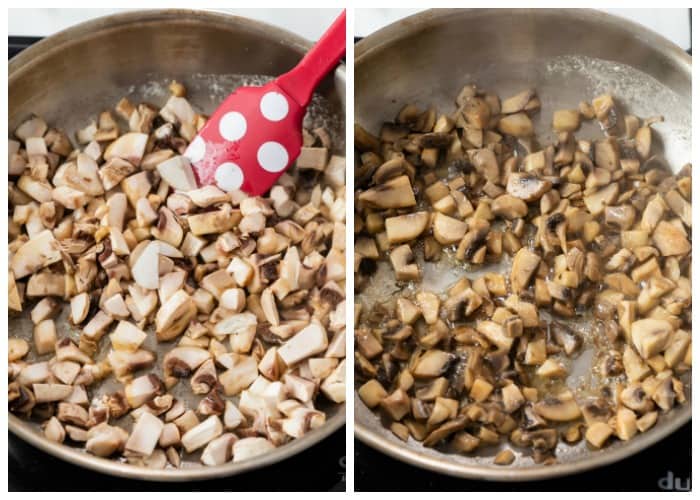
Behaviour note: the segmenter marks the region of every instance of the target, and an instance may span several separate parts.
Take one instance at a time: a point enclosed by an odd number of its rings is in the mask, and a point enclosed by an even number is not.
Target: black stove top
[[[232,477],[198,482],[180,483],[156,483],[111,477],[66,463],[35,448],[8,432],[8,491],[180,491],[184,489],[193,491],[345,491],[345,426],[326,439],[309,449],[282,462],[260,469]],[[8,53],[9,59],[41,38],[34,37],[9,37]]]

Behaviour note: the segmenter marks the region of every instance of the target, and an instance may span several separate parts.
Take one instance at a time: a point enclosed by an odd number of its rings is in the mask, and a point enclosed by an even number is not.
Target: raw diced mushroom
[[[213,415],[184,433],[181,439],[182,444],[186,451],[190,453],[206,445],[211,441],[221,435],[223,431],[223,427],[220,420],[217,416]]]
[[[125,444],[125,448],[126,452],[137,456],[146,457],[152,454],[157,444],[163,428],[163,422],[157,417],[145,411],[136,422],[128,439]]]
[[[196,181],[188,158],[184,156],[175,156],[157,165],[157,169],[163,179],[171,186],[177,190],[188,192],[197,189]]]
[[[236,441],[233,446],[233,462],[240,462],[271,451],[276,447],[271,442],[264,438],[256,437],[248,437]]]
[[[306,358],[322,352],[328,347],[328,341],[326,331],[319,323],[312,323],[300,331],[283,345],[278,350],[278,354],[287,366],[292,366]]]
[[[35,350],[24,339],[9,339],[10,411],[21,416],[43,418],[47,437],[61,443],[66,436],[93,454],[149,468],[180,467],[180,438],[200,425],[198,416],[222,416],[227,429],[240,429],[241,437],[260,436],[262,441],[252,441],[252,454],[301,436],[325,422],[325,412],[314,409],[316,398],[344,402],[345,390],[345,160],[339,156],[328,158],[333,147],[329,132],[317,127],[298,161],[299,171],[317,170],[312,185],[292,173],[282,175],[270,194],[253,198],[240,191],[225,193],[213,185],[197,188],[188,159],[182,156],[206,120],[186,99],[183,85],[173,81],[170,98],[160,110],[148,104],[121,99],[114,110],[129,125],[123,128],[108,109],[76,133],[80,148],[74,149],[68,136],[35,117],[17,127],[15,140],[9,140],[10,203],[8,299],[10,311],[30,310],[35,329]],[[407,161],[403,170],[378,172],[398,199],[411,194],[416,171]],[[228,434],[197,453],[203,463],[214,465],[230,460],[236,435]],[[203,395],[194,412],[173,396],[178,378],[190,377],[191,392]],[[57,326],[63,327],[63,305],[70,302],[70,323],[80,329],[76,344],[67,336],[57,339]],[[150,351],[152,326],[157,341],[175,341],[163,354]],[[431,141],[447,143],[446,116]],[[123,428],[129,424],[119,419],[130,411],[135,423],[131,436]],[[52,359],[28,363],[30,352]],[[102,392],[116,381],[124,386],[123,390]],[[102,354],[106,334],[111,346]],[[226,400],[240,394],[239,404]],[[310,335],[320,327],[323,336]],[[403,174],[407,181],[393,181]]]

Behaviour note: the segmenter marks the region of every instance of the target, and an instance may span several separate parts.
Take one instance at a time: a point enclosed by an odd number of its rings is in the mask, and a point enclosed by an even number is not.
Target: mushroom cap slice
[[[548,420],[556,422],[564,422],[578,419],[581,415],[581,411],[576,401],[573,396],[568,390],[556,396],[549,397],[534,404],[534,411],[542,417]]]
[[[425,211],[424,211],[386,218],[385,224],[388,241],[392,244],[406,242],[415,240],[426,228],[430,218],[429,213]]]
[[[433,229],[433,234],[436,240],[443,245],[448,245],[453,244],[461,240],[467,232],[468,224],[461,220],[450,217],[439,212],[434,215],[432,227]]]
[[[415,206],[416,202],[409,176],[404,175],[392,179],[384,183],[362,192],[359,197],[359,200],[377,208],[406,208]]]

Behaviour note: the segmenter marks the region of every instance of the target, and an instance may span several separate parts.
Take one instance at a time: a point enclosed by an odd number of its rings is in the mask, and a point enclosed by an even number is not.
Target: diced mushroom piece
[[[278,354],[287,366],[292,366],[301,361],[316,354],[323,352],[328,347],[328,341],[326,332],[322,325],[315,323],[311,323],[299,332],[278,349]]]
[[[515,293],[520,293],[526,289],[535,271],[539,265],[541,260],[540,256],[525,248],[521,248],[516,254],[513,260],[510,279],[512,288]]]
[[[461,240],[464,236],[468,228],[468,226],[466,222],[453,218],[438,212],[433,219],[432,230],[433,228],[433,235],[438,242],[444,245],[448,245],[453,244]]]
[[[525,399],[521,391],[516,384],[511,383],[504,386],[501,390],[504,410],[508,413],[512,413],[519,409],[525,402]]]
[[[14,277],[12,271],[8,271],[8,307],[15,311],[22,312],[22,300]]]
[[[645,432],[649,429],[654,426],[657,420],[658,416],[658,412],[652,411],[648,413],[637,419],[637,429],[641,432]]]
[[[70,361],[54,361],[50,367],[51,372],[62,384],[72,385],[81,370],[80,364]]]
[[[579,128],[580,122],[580,115],[578,110],[572,110],[565,109],[561,110],[557,110],[554,112],[552,125],[555,132],[574,132]]]
[[[514,196],[508,194],[504,194],[496,198],[491,205],[491,210],[494,216],[499,216],[510,220],[523,217],[527,215],[528,209],[526,203],[522,200]]]
[[[256,360],[250,356],[238,355],[232,366],[226,371],[219,375],[219,383],[223,386],[224,392],[227,396],[235,396],[252,384],[258,376],[258,369]]]
[[[136,259],[131,269],[131,273],[135,282],[140,286],[149,290],[157,290],[159,282],[159,255],[160,247],[158,242],[153,241],[147,244]]]
[[[382,399],[380,405],[384,412],[395,421],[400,421],[410,410],[410,399],[404,390],[398,389],[396,391]]]
[[[196,394],[206,394],[216,387],[218,380],[217,373],[213,359],[207,359],[195,372],[190,381],[193,393]]]
[[[515,459],[514,453],[509,449],[504,449],[495,456],[494,460],[494,464],[499,465],[508,465],[512,464]]]
[[[87,323],[83,329],[83,336],[90,340],[95,342],[99,341],[113,321],[113,318],[102,311],[98,311],[92,319]]]
[[[102,308],[107,314],[116,319],[125,319],[129,317],[130,313],[123,298],[122,294],[115,294],[105,300],[102,304]]]
[[[651,150],[652,137],[651,128],[647,126],[639,128],[636,132],[634,136],[635,142],[635,149],[641,160],[645,160],[649,158]]]
[[[470,159],[477,171],[481,173],[489,181],[493,183],[498,183],[500,178],[500,171],[497,158],[492,150],[487,148],[483,148],[475,150],[470,153]]]
[[[454,355],[444,351],[438,350],[427,350],[418,360],[413,370],[413,376],[421,378],[431,378],[440,376],[445,373],[454,360]]]
[[[635,321],[631,326],[631,339],[638,353],[645,359],[649,359],[662,351],[673,331],[672,325],[664,320],[647,318]]]
[[[152,454],[159,440],[164,424],[158,417],[146,412],[144,412],[135,423],[131,433],[125,444],[125,452],[136,456],[147,457]]]
[[[181,442],[186,451],[190,453],[206,445],[223,433],[223,427],[220,420],[217,416],[213,415],[197,425],[193,427],[182,435]]]
[[[113,158],[120,158],[138,167],[143,157],[148,139],[148,135],[143,133],[130,132],[121,136],[108,145],[103,155],[106,162]]]
[[[66,434],[65,430],[59,420],[55,417],[51,417],[44,426],[44,436],[49,440],[58,443],[62,443],[65,439]]]
[[[60,245],[50,230],[45,230],[31,238],[16,250],[12,256],[10,262],[10,267],[15,279],[19,279],[34,273],[42,268],[52,264],[61,260]]]
[[[548,358],[536,371],[536,375],[546,378],[561,378],[566,377],[567,373],[568,373],[565,367],[560,363],[552,358]]]
[[[41,355],[49,353],[54,351],[57,337],[56,334],[56,329],[54,321],[49,318],[38,323],[34,328],[34,343],[37,354]]]
[[[61,401],[67,398],[72,393],[73,389],[72,385],[60,384],[55,384],[50,383],[46,384],[33,384],[32,389],[37,403],[43,403]]]
[[[331,373],[322,381],[320,388],[322,393],[330,400],[336,403],[340,403],[344,402],[346,397],[345,390],[346,372],[344,358]]]
[[[169,423],[164,424],[158,443],[159,447],[163,448],[167,448],[173,446],[179,446],[180,442],[180,431],[176,424],[172,422],[167,422]]]
[[[90,299],[87,293],[83,292],[71,298],[70,304],[71,308],[71,315],[70,317],[73,324],[77,325],[83,322],[86,318],[89,311],[90,303]]]
[[[548,397],[541,401],[535,403],[534,408],[535,412],[542,417],[548,420],[556,422],[563,422],[575,420],[581,416],[581,411],[576,401],[573,396],[568,390],[556,396]]]
[[[671,223],[666,221],[660,221],[656,227],[652,235],[652,239],[655,245],[660,251],[662,256],[681,256],[687,254],[691,249],[690,244],[685,233],[682,229]]]
[[[533,124],[527,114],[521,112],[505,116],[498,121],[498,129],[505,134],[520,138],[524,138],[532,136],[534,132]]]
[[[188,377],[201,365],[207,360],[211,358],[212,354],[208,351],[199,347],[181,346],[173,349],[164,356],[163,363],[163,372],[166,377]]]
[[[125,394],[127,401],[132,408],[137,408],[150,401],[156,396],[162,393],[164,389],[163,385],[159,378],[153,374],[148,374],[134,379],[125,386]]]
[[[602,448],[605,443],[613,433],[613,429],[605,422],[596,422],[587,428],[585,436],[587,441],[596,448]]]
[[[551,181],[541,179],[535,175],[527,173],[513,172],[508,177],[506,188],[507,193],[528,203],[539,200],[547,192],[551,190],[552,186]]]
[[[237,439],[235,435],[231,433],[225,433],[209,442],[201,453],[201,460],[204,465],[211,466],[221,465],[231,460],[233,453],[233,446]]]
[[[400,176],[368,190],[362,192],[359,197],[359,200],[368,204],[374,207],[383,209],[412,207],[416,205],[416,202],[410,180],[408,176]]]
[[[417,265],[414,261],[414,255],[409,245],[405,244],[397,247],[391,251],[390,258],[395,274],[397,280],[402,281],[412,281],[418,279],[419,275],[419,270]]]
[[[252,458],[272,451],[275,447],[270,441],[264,438],[256,437],[248,437],[236,441],[233,446],[233,462],[239,462],[244,461]]]
[[[384,398],[388,395],[386,391],[379,381],[372,379],[367,382],[358,389],[358,395],[369,408],[373,408],[379,405]]]
[[[200,214],[188,215],[187,220],[191,233],[196,236],[215,233],[222,233],[229,230],[240,222],[241,216],[239,212],[234,212],[229,204],[224,204],[218,210],[206,212]]]
[[[272,288],[266,288],[262,293],[260,303],[265,317],[270,324],[276,326],[280,325],[280,319],[274,294]]]
[[[157,165],[157,169],[163,179],[172,187],[177,190],[188,192],[197,189],[197,184],[189,159],[184,156],[175,156]]]
[[[657,384],[652,396],[652,399],[661,410],[665,412],[669,411],[673,406],[677,398],[677,395],[674,389],[672,377],[668,377]]]
[[[597,216],[601,214],[605,211],[605,207],[608,206],[613,205],[617,199],[619,191],[619,185],[616,183],[612,183],[592,193],[584,196],[584,202],[588,210],[593,216]]]
[[[626,408],[620,408],[617,412],[615,420],[615,434],[620,440],[626,441],[635,436],[637,432],[637,420],[634,412]]]
[[[664,200],[668,206],[683,222],[689,229],[692,225],[692,208],[690,203],[676,190],[671,190],[665,194]]]
[[[170,340],[181,334],[187,327],[198,311],[192,299],[184,290],[177,290],[157,312],[155,321],[157,340],[162,341]]]
[[[387,237],[390,244],[402,243],[406,242],[413,241],[424,232],[428,224],[430,218],[428,212],[423,211],[386,218],[385,223]]]
[[[102,457],[108,457],[124,450],[125,445],[129,436],[127,432],[119,427],[108,425],[105,421],[91,428],[88,432],[85,447],[88,452],[94,455]]]
[[[529,102],[534,98],[536,98],[536,92],[532,89],[527,89],[509,98],[505,99],[501,102],[501,114],[509,114],[516,113],[525,109]]]
[[[224,428],[228,430],[232,430],[236,428],[244,422],[245,418],[236,405],[230,401],[227,400],[225,404],[225,410],[223,416],[223,422]]]
[[[11,337],[8,341],[8,361],[11,362],[17,361],[25,357],[29,351],[29,344],[26,340],[21,338]]]
[[[257,318],[253,313],[247,312],[242,312],[244,313],[235,314],[225,318],[214,326],[213,333],[216,335],[235,335],[244,334],[250,331],[255,331],[258,322]]]

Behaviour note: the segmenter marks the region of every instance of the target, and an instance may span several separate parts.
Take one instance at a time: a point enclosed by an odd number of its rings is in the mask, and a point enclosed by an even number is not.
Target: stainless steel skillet
[[[550,128],[549,120],[555,109],[576,107],[579,101],[610,91],[627,110],[640,116],[664,115],[666,121],[658,127],[656,141],[672,169],[677,170],[691,160],[691,59],[680,48],[639,25],[601,12],[575,9],[466,9],[458,10],[439,9],[424,12],[397,22],[368,36],[355,46],[355,121],[371,132],[378,130],[383,121],[390,120],[405,103],[416,103],[423,107],[433,104],[444,110],[452,110],[454,99],[463,85],[474,82],[480,87],[506,97],[529,87],[536,88],[543,102],[537,127],[540,137]],[[681,405],[662,417],[654,428],[627,443],[618,442],[600,451],[590,451],[583,442],[576,447],[560,444],[557,451],[558,463],[550,466],[537,465],[530,458],[520,457],[509,468],[493,465],[493,451],[472,457],[441,453],[415,442],[404,443],[382,426],[377,417],[355,395],[355,435],[364,442],[396,458],[421,467],[456,476],[503,481],[533,480],[565,475],[616,462],[657,442],[690,420],[690,404]],[[580,132],[582,137],[595,133],[592,128]]]
[[[71,134],[77,129],[83,127],[101,111],[113,108],[120,97],[127,96],[134,102],[147,101],[161,106],[167,97],[167,83],[174,78],[187,86],[189,100],[203,112],[208,113],[237,85],[254,83],[287,71],[297,63],[311,43],[286,31],[261,23],[238,17],[210,12],[182,10],[134,11],[101,18],[74,27],[47,38],[21,53],[9,62],[9,130],[34,113]],[[188,481],[227,476],[271,464],[292,456],[315,444],[342,426],[345,420],[345,404],[325,408],[328,418],[324,426],[270,453],[245,462],[206,467],[185,457],[182,469],[148,469],[92,456],[78,449],[45,440],[37,424],[9,415],[9,430],[31,444],[63,460],[112,475],[156,481]],[[332,134],[337,152],[344,155],[345,70],[341,67],[321,85],[307,116],[309,124],[324,125]],[[9,335],[31,338],[31,326],[26,317],[9,317]],[[67,322],[59,326],[60,333],[69,333]],[[109,388],[97,387],[98,392]]]

